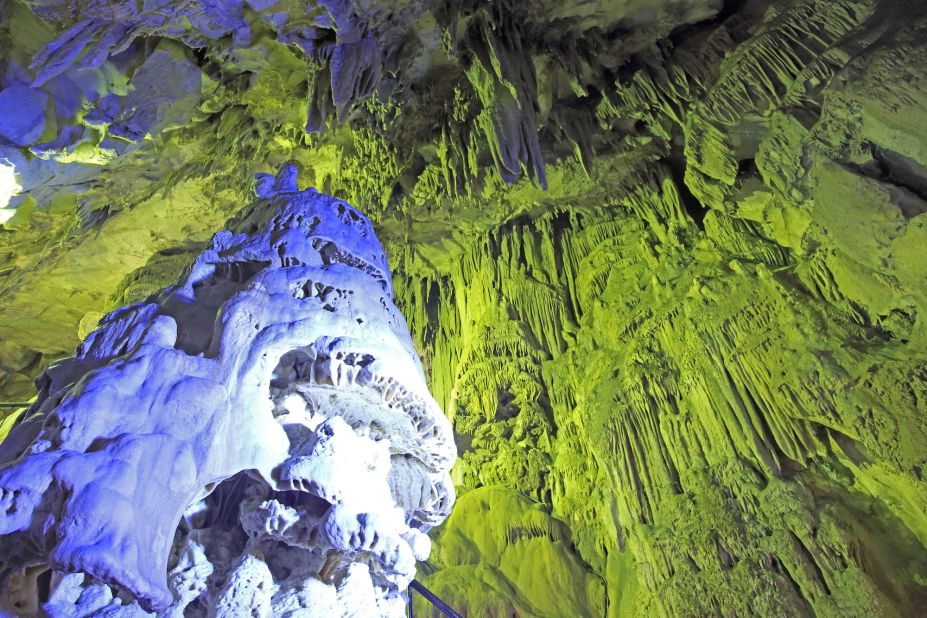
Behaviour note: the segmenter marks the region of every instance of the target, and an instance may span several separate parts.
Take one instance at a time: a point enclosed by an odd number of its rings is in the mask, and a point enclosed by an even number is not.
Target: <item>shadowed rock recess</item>
[[[309,186],[355,206],[370,218],[392,267],[395,304],[405,317],[431,392],[452,423],[459,458],[451,473],[458,500],[446,522],[430,531],[433,552],[416,577],[466,616],[927,616],[927,3],[902,0],[377,0],[102,2],[98,0],[0,0],[0,401],[27,401],[37,393],[32,381],[53,361],[68,357],[104,315],[183,279],[218,229],[258,234],[273,214],[264,207],[274,182],[251,178],[285,167],[289,193]],[[277,411],[317,397],[312,352],[280,353],[270,391]],[[361,392],[332,402],[331,440],[374,440],[349,430],[374,419]],[[31,565],[54,545],[0,539],[3,564]],[[266,267],[247,258],[215,270],[225,286],[245,286]],[[171,603],[167,589],[111,578],[91,594],[149,590],[149,607]],[[165,354],[197,354],[210,329],[181,332]],[[201,481],[202,464],[178,460],[178,470],[156,469],[151,478]],[[338,298],[337,284],[314,279],[292,294]],[[126,416],[109,412],[82,422],[114,435]],[[235,492],[267,492],[258,465]],[[9,431],[20,410],[1,408],[0,435]],[[281,594],[287,574],[270,572],[267,594]],[[183,407],[193,436],[206,417]],[[262,559],[235,546],[226,560]],[[37,518],[61,512],[40,503]]]

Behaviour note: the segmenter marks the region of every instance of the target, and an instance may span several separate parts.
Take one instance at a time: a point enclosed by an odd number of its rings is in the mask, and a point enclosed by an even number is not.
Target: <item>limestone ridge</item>
[[[296,611],[315,616],[403,616],[405,606],[399,593],[414,576],[416,561],[427,558],[431,544],[424,532],[447,517],[455,496],[448,473],[456,457],[450,426],[429,393],[403,319],[392,303],[390,276],[384,253],[367,218],[345,202],[296,186],[296,169],[287,165],[278,176],[258,179],[259,202],[239,221],[244,233],[219,232],[178,283],[142,302],[110,312],[80,346],[75,357],[53,364],[39,380],[40,396],[0,446],[0,582],[4,610],[22,615],[74,616],[104,611],[109,615],[205,616],[280,615]]]

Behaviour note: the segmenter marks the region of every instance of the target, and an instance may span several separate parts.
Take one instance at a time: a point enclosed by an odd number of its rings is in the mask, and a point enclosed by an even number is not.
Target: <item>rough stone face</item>
[[[592,615],[927,616],[927,424],[927,205],[927,4],[900,0],[599,1],[541,0],[272,3],[177,3],[99,7],[95,0],[6,2],[1,27],[2,86],[24,83],[49,95],[41,143],[0,146],[23,188],[0,239],[0,392],[7,401],[29,400],[33,380],[49,362],[65,357],[104,312],[141,300],[171,282],[247,199],[250,176],[295,160],[305,183],[359,206],[371,218],[393,266],[397,305],[406,317],[432,392],[453,421],[460,457],[452,473],[462,510],[431,534],[435,549],[422,581],[471,617],[514,612],[559,618],[567,605]],[[149,87],[158,70],[165,90]],[[145,131],[124,130],[138,118]]]
[[[76,356],[51,366],[39,380],[40,396],[0,445],[0,561],[3,609],[21,616],[41,610],[52,616],[109,615],[324,616],[403,616],[402,590],[414,576],[416,561],[428,557],[431,543],[424,532],[447,517],[455,497],[448,473],[456,455],[449,424],[430,395],[403,319],[392,303],[391,278],[384,253],[367,218],[343,201],[296,187],[296,169],[289,165],[277,176],[258,179],[259,201],[237,226],[245,233],[218,232],[177,285],[106,316],[81,345]]]
[[[45,110],[49,97],[45,92],[31,88],[24,84],[18,83],[13,83],[0,90],[0,106],[5,112],[0,121],[0,138],[18,146],[25,146],[36,142],[41,136],[45,127]]]

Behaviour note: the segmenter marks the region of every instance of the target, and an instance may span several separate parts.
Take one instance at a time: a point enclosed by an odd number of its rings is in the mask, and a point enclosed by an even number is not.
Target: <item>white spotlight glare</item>
[[[8,209],[6,208],[13,196],[17,195],[23,188],[17,183],[15,175],[15,169],[12,163],[5,159],[0,158],[0,225],[9,220],[15,213],[15,209]]]

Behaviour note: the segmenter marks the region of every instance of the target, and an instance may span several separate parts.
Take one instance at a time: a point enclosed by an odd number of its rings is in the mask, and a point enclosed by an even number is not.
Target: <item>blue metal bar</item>
[[[409,599],[409,617],[412,618],[412,590],[416,591],[428,600],[436,608],[449,618],[464,618],[452,609],[442,600],[416,580],[412,580],[409,585],[408,595]]]

